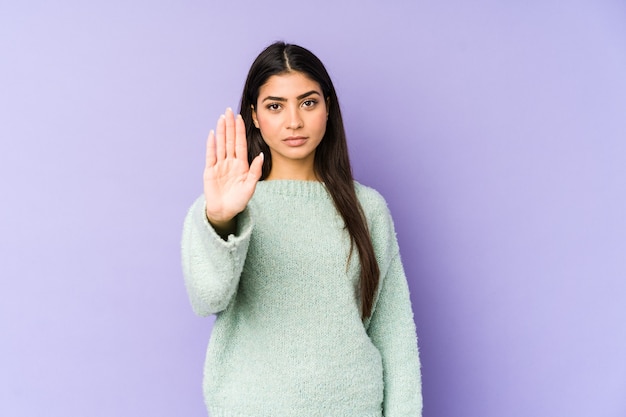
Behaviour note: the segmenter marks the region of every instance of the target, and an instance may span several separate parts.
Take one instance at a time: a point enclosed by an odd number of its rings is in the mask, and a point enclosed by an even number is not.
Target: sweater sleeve
[[[206,218],[204,196],[196,200],[189,210],[184,222],[181,246],[182,267],[185,283],[192,307],[196,314],[204,317],[225,310],[236,292],[246,256],[253,226],[248,208],[237,216],[237,233],[229,235],[227,240],[222,239],[215,231]]]
[[[368,204],[369,208],[370,229],[381,273],[378,293],[370,320],[366,325],[368,335],[381,354],[383,369],[384,389],[383,412],[384,417],[418,417],[422,415],[421,373],[415,325],[407,280],[401,259],[393,221],[391,214],[382,196],[372,192],[373,197]]]
[[[408,287],[399,252],[393,258],[383,278],[376,306],[369,325],[368,333],[373,343],[378,349],[381,354],[383,366],[384,392],[383,411],[384,417],[418,417],[422,415],[421,375],[416,333]]]

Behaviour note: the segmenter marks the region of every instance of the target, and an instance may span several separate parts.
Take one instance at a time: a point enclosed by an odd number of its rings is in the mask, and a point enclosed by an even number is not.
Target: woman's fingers
[[[206,166],[209,167],[215,165],[216,161],[215,137],[215,131],[211,130],[208,136],[206,146]]]
[[[245,125],[240,114],[235,117],[231,108],[227,108],[225,114],[221,115],[218,120],[215,135],[215,157],[218,161],[227,158],[238,158],[243,160],[247,160],[247,147],[245,129]]]
[[[251,163],[248,175],[247,180],[256,183],[260,178],[262,173],[262,169],[264,157],[264,154],[261,152]]]
[[[233,112],[231,108],[227,108],[225,114],[225,122],[226,130],[225,128],[226,136],[226,158],[235,158],[235,141],[236,135],[235,120]]]
[[[245,126],[243,119],[241,115],[237,115],[235,122],[235,126],[236,130],[235,135],[235,156],[239,159],[247,162],[247,146]]]
[[[221,115],[218,120],[215,134],[216,150],[216,158],[219,162],[219,160],[223,160],[226,156],[225,144],[226,130],[225,115]]]

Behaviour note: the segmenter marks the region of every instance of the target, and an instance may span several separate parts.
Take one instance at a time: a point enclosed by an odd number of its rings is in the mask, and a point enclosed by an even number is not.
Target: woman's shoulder
[[[386,200],[377,190],[371,187],[367,186],[355,181],[354,184],[357,197],[366,215],[371,212],[376,213],[376,212],[387,213],[389,212]]]
[[[391,234],[395,236],[393,220],[386,201],[380,192],[373,188],[359,183],[355,181],[355,191],[364,213],[370,228],[370,232],[374,235],[380,233],[384,236]]]
[[[380,192],[371,187],[363,185],[355,181],[355,190],[367,221],[369,230],[373,245],[379,261],[388,260],[398,251],[395,229],[393,220],[385,199]]]

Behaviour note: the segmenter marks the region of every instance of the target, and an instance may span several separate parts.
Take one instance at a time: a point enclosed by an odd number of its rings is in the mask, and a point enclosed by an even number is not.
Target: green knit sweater
[[[371,319],[362,322],[360,314],[358,254],[349,258],[350,241],[342,220],[322,182],[274,180],[259,182],[253,197],[244,211],[238,215],[237,233],[224,240],[217,235],[206,219],[204,197],[200,197],[192,206],[185,220],[182,242],[182,262],[186,285],[194,312],[202,316],[217,314],[206,357],[203,388],[210,417],[420,417],[422,405],[420,368],[415,330],[407,283],[402,266],[392,221],[384,199],[374,190],[356,183],[356,191],[366,216],[381,274],[380,285]]]

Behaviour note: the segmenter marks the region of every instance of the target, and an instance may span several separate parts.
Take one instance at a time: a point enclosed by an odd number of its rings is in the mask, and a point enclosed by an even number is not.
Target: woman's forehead
[[[312,91],[316,91],[321,95],[322,93],[321,88],[319,83],[313,80],[302,72],[292,71],[289,72],[273,75],[269,77],[265,84],[260,87],[259,94],[259,99],[262,99],[266,96],[274,96],[284,98],[296,98],[301,95]]]

